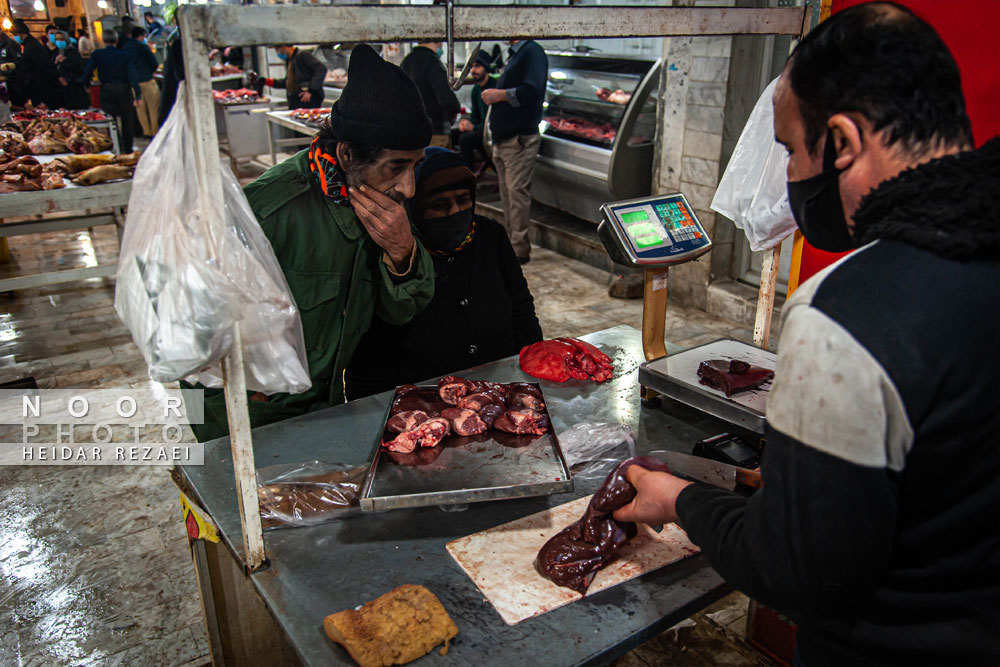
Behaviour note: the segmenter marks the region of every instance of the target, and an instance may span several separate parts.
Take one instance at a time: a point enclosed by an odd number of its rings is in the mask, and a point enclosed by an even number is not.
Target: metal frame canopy
[[[247,46],[322,43],[331,40],[357,42],[389,42],[447,38],[449,32],[455,41],[500,40],[516,38],[604,38],[697,36],[761,34],[802,35],[810,25],[811,7],[762,8],[622,7],[598,6],[579,7],[515,6],[304,6],[298,5],[234,6],[183,5],[177,10],[186,69],[187,111],[196,130],[194,145],[196,173],[192,175],[205,197],[219,201],[223,196],[208,54],[213,47],[237,44]],[[233,347],[223,362],[223,377],[247,568],[252,571],[260,568],[265,560],[262,526],[260,520],[239,325],[235,326]],[[453,22],[446,21],[451,10]]]

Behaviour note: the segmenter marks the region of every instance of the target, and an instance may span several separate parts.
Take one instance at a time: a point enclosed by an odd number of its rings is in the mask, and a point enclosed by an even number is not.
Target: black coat
[[[436,278],[434,298],[427,308],[406,325],[391,326],[376,318],[362,340],[346,370],[347,398],[351,400],[393,388],[401,384],[414,383],[486,363],[518,353],[523,346],[542,340],[542,333],[528,286],[504,229],[495,221],[477,215],[476,237],[465,250],[448,259],[434,257]]]
[[[78,50],[72,46],[67,46],[62,52],[66,59],[55,65],[59,75],[67,81],[67,85],[62,87],[65,107],[71,109],[85,109],[91,106],[89,96],[84,86],[83,77],[82,79],[85,64]],[[52,51],[52,59],[54,64],[59,51]]]
[[[453,123],[461,108],[458,99],[448,84],[447,73],[436,53],[425,47],[418,46],[402,61],[401,68],[414,82],[421,95],[427,115],[431,118],[434,133],[441,134],[445,132],[444,123]]]
[[[181,39],[179,35],[169,43],[163,69],[163,83],[160,98],[160,104],[158,116],[158,125],[163,126],[175,102],[179,83],[185,79],[185,72]]]
[[[50,50],[33,36],[27,35],[23,41],[21,54],[14,75],[17,80],[18,87],[22,90],[25,96],[35,105],[44,103],[51,109],[57,109],[63,105],[63,96],[58,80],[59,75],[53,63]]]

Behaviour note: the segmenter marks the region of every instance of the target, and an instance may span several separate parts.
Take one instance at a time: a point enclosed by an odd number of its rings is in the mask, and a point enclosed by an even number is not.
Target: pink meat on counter
[[[395,413],[390,417],[386,425],[387,429],[395,433],[404,433],[429,420],[430,416],[425,412],[420,410],[412,410]]]
[[[465,436],[478,435],[489,429],[486,424],[474,410],[458,408],[450,408],[442,411],[442,418],[448,419],[452,432],[460,436]]]
[[[406,453],[411,452],[418,447],[434,447],[446,436],[450,433],[450,426],[448,420],[441,418],[432,418],[418,425],[412,429],[399,434],[396,438],[383,444],[389,451]]]

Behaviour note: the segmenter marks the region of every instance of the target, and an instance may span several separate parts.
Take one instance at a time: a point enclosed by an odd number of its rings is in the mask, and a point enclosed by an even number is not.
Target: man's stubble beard
[[[361,186],[367,184],[363,176],[362,169],[345,168],[344,170],[347,186],[356,190],[360,190]],[[406,198],[400,193],[392,189],[381,193],[403,206]]]

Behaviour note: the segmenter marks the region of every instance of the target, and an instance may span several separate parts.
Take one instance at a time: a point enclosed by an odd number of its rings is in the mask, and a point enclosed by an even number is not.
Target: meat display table
[[[234,173],[238,173],[237,164],[240,159],[253,159],[266,153],[270,149],[269,127],[265,114],[271,109],[272,103],[266,98],[262,100],[232,104],[225,104],[215,100],[216,121],[220,147],[230,159]]]
[[[279,110],[265,113],[269,127],[268,137],[270,144],[271,165],[277,164],[276,153],[278,148],[295,147],[301,147],[310,143],[319,130],[303,122],[292,119],[290,110]],[[303,136],[295,136],[287,138],[275,136],[281,132],[276,128],[285,128]]]
[[[321,621],[328,614],[358,606],[404,583],[424,584],[440,598],[460,630],[446,657],[434,651],[414,664],[500,666],[528,664],[559,666],[607,663],[718,599],[730,589],[700,554],[509,627],[444,549],[447,542],[593,493],[600,482],[575,480],[575,491],[555,496],[473,503],[465,511],[447,512],[435,506],[358,515],[314,527],[278,529],[264,533],[269,567],[245,576],[242,570],[243,547],[229,439],[225,438],[205,443],[205,465],[181,467],[174,472],[177,483],[218,525],[222,542],[192,541],[214,662],[224,655],[227,664],[353,665],[346,652],[325,636]],[[662,408],[642,408],[637,373],[642,356],[640,331],[621,325],[582,337],[615,358],[616,378],[602,384],[574,381],[564,384],[540,382],[555,429],[560,433],[579,422],[619,422],[635,428],[639,453],[660,449],[690,451],[694,441],[725,431],[725,424],[676,402]],[[253,430],[255,464],[259,467],[310,460],[362,465],[370,462],[391,392],[385,393]],[[462,377],[506,382],[531,379],[520,371],[516,356],[461,372]]]
[[[120,244],[125,218],[125,213],[131,190],[131,180],[79,187],[66,179],[66,187],[56,190],[6,193],[0,195],[0,232],[0,238],[88,228],[105,225],[116,225]],[[106,264],[82,268],[56,271],[33,275],[0,279],[0,292],[29,288],[78,280],[116,275],[116,264]],[[43,164],[53,160],[57,155],[34,156]],[[6,218],[19,218],[14,222],[5,222]]]

